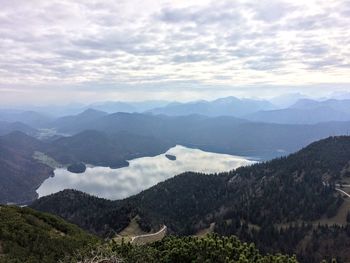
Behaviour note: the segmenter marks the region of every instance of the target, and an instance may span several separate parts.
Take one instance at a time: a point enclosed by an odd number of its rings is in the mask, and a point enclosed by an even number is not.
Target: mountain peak
[[[91,108],[89,108],[85,110],[78,115],[80,116],[84,116],[86,115],[91,116],[93,115],[98,116],[102,116],[107,114],[106,112],[98,110]]]

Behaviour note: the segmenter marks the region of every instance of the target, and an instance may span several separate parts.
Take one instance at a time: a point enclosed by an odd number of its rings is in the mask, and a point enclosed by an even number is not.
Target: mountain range
[[[227,97],[225,98],[218,99],[211,101],[197,101],[186,103],[171,103],[166,106],[153,109],[147,111],[148,113],[175,116],[187,115],[196,114],[208,116],[230,116],[241,117],[246,115],[250,113],[256,112],[262,110],[267,110],[275,108],[270,102],[261,100],[245,99],[240,99],[233,97]]]
[[[305,98],[299,94],[292,96],[293,100],[289,97],[290,101],[294,101],[299,98],[294,104],[274,104],[282,99],[271,100],[272,102],[265,100],[241,99],[234,97],[229,97],[208,101],[203,100],[184,103],[175,102],[157,101],[134,102],[130,103],[115,101],[96,103],[85,106],[76,107],[71,111],[67,111],[73,114],[64,114],[65,112],[57,116],[57,107],[52,107],[51,111],[49,107],[41,108],[34,108],[39,111],[27,110],[0,110],[0,121],[7,122],[20,122],[37,129],[58,127],[64,130],[64,126],[72,125],[79,116],[80,123],[75,124],[81,126],[86,122],[91,121],[95,118],[119,112],[128,113],[140,113],[156,115],[175,116],[202,115],[208,117],[229,116],[259,122],[263,122],[285,124],[315,124],[323,122],[336,121],[350,121],[350,99],[345,99],[341,100],[337,99],[313,100]]]
[[[35,189],[46,179],[51,176],[57,164],[65,166],[80,163],[116,168],[129,165],[127,160],[145,156],[153,156],[163,153],[168,149],[176,145],[181,145],[206,151],[244,156],[260,160],[266,160],[293,152],[316,140],[332,135],[340,135],[347,134],[350,129],[350,122],[329,122],[307,125],[266,123],[249,121],[230,116],[209,117],[202,115],[173,116],[132,113],[116,113],[110,114],[92,109],[88,109],[82,113],[57,119],[50,123],[52,129],[59,131],[58,135],[45,140],[38,140],[32,136],[40,131],[24,124],[4,122],[3,130],[8,131],[19,128],[27,134],[16,132],[1,137],[0,144],[3,153],[0,160],[0,164],[3,168],[0,172],[1,184],[4,190],[1,195],[0,202],[4,203],[11,202],[20,203],[33,200],[37,196]]]
[[[332,121],[350,121],[350,100],[331,100],[319,101],[304,99],[296,102],[296,103],[285,109],[259,111],[248,115],[243,117],[250,120],[273,123],[292,124],[313,124]]]

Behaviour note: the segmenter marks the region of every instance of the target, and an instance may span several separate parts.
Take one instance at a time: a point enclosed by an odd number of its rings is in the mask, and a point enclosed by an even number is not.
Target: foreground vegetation
[[[101,262],[128,262],[132,263],[175,262],[183,263],[190,262],[227,262],[292,263],[297,262],[295,258],[278,254],[274,255],[262,255],[253,244],[241,243],[236,236],[224,237],[213,235],[202,238],[186,237],[176,237],[170,236],[151,244],[143,245],[133,245],[129,243],[109,241],[103,242],[94,236],[86,233],[77,227],[57,217],[30,209],[10,206],[0,206],[0,262],[9,263],[25,263],[84,262],[98,262],[95,260],[105,260]]]
[[[177,237],[169,236],[162,240],[149,245],[137,246],[126,243],[123,244],[111,243],[93,250],[88,253],[79,255],[65,260],[67,262],[93,262],[92,259],[96,260],[105,260],[102,262],[149,263],[198,263],[209,263],[213,262],[218,263],[247,263],[251,262],[260,263],[297,263],[296,258],[279,254],[275,255],[263,255],[256,249],[254,245],[240,242],[237,237],[233,236],[229,237],[220,237],[216,235],[211,235],[203,238],[185,237]]]
[[[58,217],[43,213],[27,208],[23,208],[8,206],[0,206],[0,262],[13,263],[20,263],[24,262],[33,263],[56,263],[61,259],[74,253],[80,249],[95,245],[100,241],[97,238],[85,232],[76,226],[68,223]]]

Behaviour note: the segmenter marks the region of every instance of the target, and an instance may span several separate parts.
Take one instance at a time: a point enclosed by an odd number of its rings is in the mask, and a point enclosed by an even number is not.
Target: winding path
[[[349,194],[346,192],[338,188],[335,188],[336,191],[337,189],[337,191],[342,193],[348,197],[350,198],[350,194]]]
[[[159,236],[159,240],[161,240],[164,236],[166,234],[167,228],[165,224],[159,231],[155,233],[141,235],[135,236],[134,235],[131,239],[131,244],[135,243],[139,240],[146,239]]]
[[[345,195],[350,198],[350,194],[339,188],[336,187],[343,187],[347,188],[345,187],[350,187],[350,185],[347,184],[343,185],[339,184],[335,184],[336,188],[334,188],[335,190]],[[325,186],[329,186],[329,183],[323,182],[321,183]]]

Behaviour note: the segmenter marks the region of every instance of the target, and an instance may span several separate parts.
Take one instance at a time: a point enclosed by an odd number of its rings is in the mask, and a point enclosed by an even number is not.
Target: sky
[[[271,0],[248,1],[202,0],[198,1],[114,0],[29,0],[0,0],[0,105],[65,103],[76,102],[82,103],[105,100],[135,101],[159,99],[185,101],[197,99],[208,99],[231,95],[241,97],[268,98],[291,92],[299,92],[312,96],[325,96],[333,92],[350,91],[350,0],[295,0],[291,1]]]

